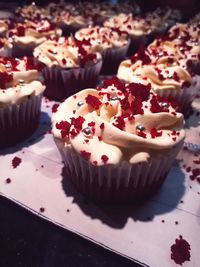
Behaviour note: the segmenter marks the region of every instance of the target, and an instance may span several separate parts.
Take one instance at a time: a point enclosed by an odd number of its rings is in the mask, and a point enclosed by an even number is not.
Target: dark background
[[[141,267],[137,264],[102,248],[80,237],[41,219],[3,197],[0,197],[0,266],[3,267],[60,267],[106,267],[119,267],[123,266],[128,267]]]

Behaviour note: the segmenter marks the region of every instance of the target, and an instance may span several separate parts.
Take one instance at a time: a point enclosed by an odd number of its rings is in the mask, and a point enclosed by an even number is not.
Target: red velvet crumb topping
[[[101,157],[101,161],[102,160],[104,164],[109,160],[108,156],[104,155],[102,155]]]
[[[81,150],[80,152],[81,156],[85,158],[87,160],[89,160],[91,156],[91,153],[84,150]]]
[[[88,95],[85,99],[87,104],[92,107],[92,108],[96,110],[99,109],[100,105],[102,104],[100,100],[96,97],[92,95]]]

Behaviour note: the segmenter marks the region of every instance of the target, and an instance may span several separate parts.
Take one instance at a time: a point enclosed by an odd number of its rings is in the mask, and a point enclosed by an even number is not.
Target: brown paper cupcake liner
[[[114,48],[110,48],[108,49],[103,51],[102,55],[103,59],[103,63],[101,71],[102,76],[103,75],[109,75],[117,73],[117,70],[119,65],[122,60],[124,60],[128,52],[129,47],[131,42],[130,38],[128,42],[128,43],[122,47]]]
[[[83,68],[63,69],[59,67],[54,67],[50,68],[46,67],[43,70],[43,74],[45,82],[46,87],[45,94],[48,97],[52,99],[61,101],[62,100],[76,93],[81,90],[86,88],[95,87],[98,81],[101,68],[102,64],[102,59],[95,64],[90,65],[92,66],[87,66]]]
[[[138,201],[142,201],[153,195],[165,180],[173,162],[175,159],[183,144],[183,141],[163,155],[160,154],[151,159],[149,163],[143,162],[135,164],[131,164],[124,162],[117,166],[108,165],[100,166],[95,166],[81,157],[80,155],[74,152],[69,148],[65,147],[63,142],[55,138],[55,142],[62,156],[66,168],[67,168],[69,176],[63,179],[71,179],[76,188],[82,193],[88,197],[101,202],[117,202]]]
[[[42,96],[42,94],[36,96],[32,96],[26,100],[20,103],[11,105],[4,107],[0,108],[0,148],[2,148],[10,146],[15,145],[19,142],[29,137],[36,129],[38,125],[40,116],[40,111]]]

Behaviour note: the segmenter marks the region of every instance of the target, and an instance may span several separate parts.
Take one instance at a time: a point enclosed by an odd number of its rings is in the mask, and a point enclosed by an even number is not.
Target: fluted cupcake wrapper
[[[195,98],[197,94],[200,89],[200,76],[196,75],[193,78],[193,82],[191,86],[185,87],[183,87],[180,91],[174,90],[172,91],[171,89],[167,90],[160,90],[159,92],[155,92],[160,96],[166,98],[170,96],[171,97],[172,97],[176,100],[177,100],[180,105],[181,109],[181,112],[185,115],[183,116],[187,116],[191,109],[191,104],[192,102]]]
[[[38,125],[40,116],[40,111],[42,96],[42,94],[36,96],[31,96],[22,102],[20,103],[14,104],[4,107],[0,107],[0,148],[6,147],[17,144],[18,142],[22,141],[31,135],[36,129]]]
[[[46,67],[42,70],[44,78],[46,87],[45,94],[48,97],[52,99],[58,100],[62,100],[74,94],[83,89],[88,88],[95,87],[97,84],[99,78],[99,74],[101,69],[102,63],[102,59],[95,64],[81,68],[63,69],[59,67],[55,67],[49,68],[50,67]]]
[[[120,47],[112,48],[107,49],[102,52],[103,64],[101,71],[101,74],[105,75],[109,75],[117,73],[117,70],[119,65],[122,60],[124,60],[128,52],[129,47],[131,42],[130,38],[125,46]]]
[[[165,154],[158,154],[160,155],[153,158],[152,157],[150,162],[144,162],[133,164],[126,162],[124,162],[116,166],[109,165],[99,166],[95,166],[81,157],[80,155],[74,152],[69,148],[64,146],[62,141],[55,138],[55,142],[61,154],[69,176],[63,178],[66,179],[71,179],[73,183],[80,192],[92,199],[103,202],[117,202],[138,201],[142,201],[153,195],[162,184],[166,178],[171,166],[175,159],[183,144],[183,142],[180,143]]]

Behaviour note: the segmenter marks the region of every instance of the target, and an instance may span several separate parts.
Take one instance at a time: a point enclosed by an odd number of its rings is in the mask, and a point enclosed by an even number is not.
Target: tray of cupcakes
[[[96,3],[67,3],[61,2],[57,4],[51,3],[44,7],[33,4],[17,8],[13,18],[0,19],[0,162],[4,162],[6,157],[27,151],[39,158],[43,155],[49,169],[53,155],[56,154],[55,169],[60,183],[60,172],[63,167],[62,179],[70,180],[78,192],[96,203],[142,203],[152,198],[166,181],[168,175],[179,153],[185,148],[198,153],[199,143],[198,137],[192,141],[187,138],[193,134],[195,117],[195,132],[200,133],[198,118],[200,109],[194,112],[192,105],[198,101],[200,93],[200,33],[199,14],[183,24],[180,11],[167,8],[159,8],[152,12],[142,13],[138,5],[125,2],[120,4]],[[1,194],[24,206],[41,216],[46,217],[35,206],[34,201],[41,200],[41,196],[29,199],[20,195],[16,188],[12,191],[3,188],[9,183],[2,180]],[[82,235],[87,235],[80,229],[72,229],[70,224],[59,222],[54,211],[45,218]],[[137,260],[137,256],[126,255],[109,244],[110,249]],[[34,172],[30,181],[30,186],[33,182],[33,177],[38,174],[38,182],[41,178],[39,172]],[[40,130],[47,124],[48,131]],[[44,121],[44,112],[50,119]],[[96,238],[88,235],[88,239]],[[100,239],[94,242],[101,243]]]

